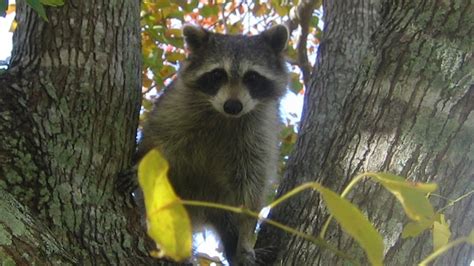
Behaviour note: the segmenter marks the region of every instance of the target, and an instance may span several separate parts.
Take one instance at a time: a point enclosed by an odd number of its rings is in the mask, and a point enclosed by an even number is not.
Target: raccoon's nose
[[[243,107],[242,103],[238,100],[232,99],[225,101],[223,108],[225,112],[232,115],[236,115],[242,111]]]

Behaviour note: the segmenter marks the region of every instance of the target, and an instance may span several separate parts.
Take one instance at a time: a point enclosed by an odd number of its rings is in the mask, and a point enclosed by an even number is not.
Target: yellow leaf
[[[146,74],[142,73],[142,87],[145,87],[143,88],[149,89],[151,87],[153,82]]]
[[[165,34],[168,37],[182,37],[182,29],[166,29]]]
[[[160,69],[159,74],[159,76],[164,79],[166,78],[170,78],[176,71],[176,69],[171,66],[167,65],[165,65]]]
[[[16,4],[9,4],[7,9],[6,12],[7,15],[12,13],[15,12],[16,12]]]
[[[169,61],[175,62],[176,61],[183,61],[185,59],[185,55],[184,53],[174,52],[170,52],[172,53],[168,53],[165,55],[165,59]]]
[[[177,261],[181,261],[191,256],[192,244],[192,232],[190,220],[184,207],[175,193],[167,177],[169,166],[167,162],[158,150],[152,150],[140,162],[138,171],[139,183],[144,195],[148,229],[148,234],[156,243],[161,252],[152,252],[152,255],[165,256],[173,259]]]
[[[14,32],[16,30],[17,26],[17,21],[15,20],[13,20],[10,26],[9,32]]]
[[[434,211],[432,206],[428,200],[426,194],[434,191],[437,189],[437,185],[433,183],[416,183],[407,181],[402,177],[386,173],[374,173],[370,175],[392,193],[402,205],[408,217],[415,221],[420,221],[425,220],[429,221],[433,220],[434,215]]]
[[[445,220],[443,214],[441,214],[440,221],[435,221],[433,225],[433,250],[435,251],[449,242],[449,237],[450,239],[451,233],[449,227],[449,226]]]
[[[341,226],[343,230],[354,238],[364,250],[368,258],[372,265],[382,265],[383,259],[383,254],[384,246],[383,239],[366,217],[362,214],[360,210],[347,200],[330,190],[318,184],[315,188],[321,193],[321,194],[331,215],[336,219]]]

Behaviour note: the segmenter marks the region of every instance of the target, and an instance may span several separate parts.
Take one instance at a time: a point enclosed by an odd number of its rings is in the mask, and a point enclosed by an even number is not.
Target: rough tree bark
[[[35,263],[41,265],[56,264],[143,264],[152,262],[145,247],[142,228],[135,215],[126,205],[123,196],[114,191],[114,178],[119,172],[128,167],[134,147],[141,95],[140,70],[141,66],[139,17],[140,13],[140,1],[83,1],[69,0],[63,7],[47,9],[49,23],[42,20],[22,1],[17,1],[17,16],[18,26],[14,36],[14,47],[10,68],[0,78],[0,260],[5,261],[14,261],[19,265]]]
[[[299,137],[278,194],[281,195],[297,185],[307,181],[318,181],[338,192],[357,174],[366,171],[383,171],[395,173],[415,181],[435,182],[439,184],[439,194],[447,198],[454,199],[474,189],[474,115],[473,54],[474,34],[473,1],[385,1],[379,4],[375,1],[325,1],[325,29],[310,87],[307,91]],[[390,265],[414,265],[432,251],[431,235],[427,232],[414,239],[401,239],[402,226],[407,220],[400,206],[388,192],[370,182],[363,182],[348,197],[364,211],[385,238],[385,264]],[[289,235],[269,226],[263,226],[256,246],[267,251],[259,258],[264,264],[295,265],[338,265],[342,262],[331,253],[299,238]],[[271,212],[270,217],[310,234],[318,235],[328,213],[316,193],[306,192]],[[474,219],[473,197],[471,196],[444,211],[453,231],[452,238],[467,235],[473,227]],[[345,252],[366,261],[362,250],[333,223],[325,237]],[[463,245],[452,250],[435,261],[440,265],[468,265],[474,258],[473,246]],[[430,197],[437,210],[449,203],[442,198]]]

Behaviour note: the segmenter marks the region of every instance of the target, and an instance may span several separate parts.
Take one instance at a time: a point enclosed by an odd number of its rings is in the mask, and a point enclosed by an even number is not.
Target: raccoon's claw
[[[135,191],[138,187],[137,176],[137,171],[135,168],[131,168],[119,173],[118,174],[115,179],[115,186],[117,190],[117,191],[127,193],[125,194],[130,194]]]

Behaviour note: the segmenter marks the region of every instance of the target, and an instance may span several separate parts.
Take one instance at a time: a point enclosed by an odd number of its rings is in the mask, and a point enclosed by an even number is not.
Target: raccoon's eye
[[[255,98],[260,98],[271,97],[273,94],[274,89],[273,88],[273,83],[265,77],[254,71],[249,71],[244,74],[242,81],[249,90],[251,96]]]
[[[216,94],[222,84],[224,84],[227,80],[227,74],[224,69],[220,68],[217,68],[213,70],[202,75],[196,82],[196,88],[201,91],[207,94],[214,95]]]
[[[256,72],[254,71],[249,71],[244,74],[243,81],[246,85],[258,85],[265,78]]]
[[[224,69],[220,68],[217,68],[208,73],[215,81],[219,81],[224,80],[227,78],[227,75]]]

